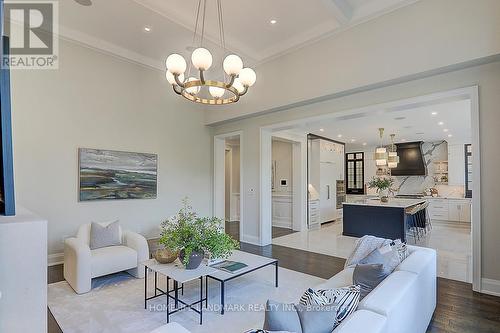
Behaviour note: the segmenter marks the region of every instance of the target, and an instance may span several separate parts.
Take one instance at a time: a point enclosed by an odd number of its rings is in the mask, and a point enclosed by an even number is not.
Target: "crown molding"
[[[165,70],[164,66],[162,62],[114,44],[103,40],[61,25],[59,31],[58,35],[60,39],[82,46],[89,48],[94,50],[129,62],[156,70],[163,71]]]

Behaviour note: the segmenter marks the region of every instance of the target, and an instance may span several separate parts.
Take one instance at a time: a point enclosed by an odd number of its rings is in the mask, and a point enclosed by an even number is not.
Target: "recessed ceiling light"
[[[148,33],[152,32],[152,27],[148,26],[146,26],[143,28],[144,32]]]
[[[324,132],[324,129],[322,128],[318,130],[321,132]]]
[[[438,123],[439,126],[443,126],[444,124],[445,123],[441,121],[439,122]]]
[[[271,25],[273,25],[277,23],[277,20],[275,19],[271,19],[270,22]]]
[[[448,137],[452,138],[450,137],[454,136],[452,134],[448,134]]]
[[[337,136],[338,138],[342,138],[342,134],[338,134]]]
[[[439,114],[436,112],[432,112],[431,115],[435,116],[435,115]]]
[[[407,141],[407,139],[403,139],[400,141],[405,142]]]
[[[445,128],[446,129],[443,129],[444,132],[448,132],[449,130]]]
[[[352,138],[354,139],[349,140],[352,142],[356,142],[356,139]]]
[[[368,144],[365,142],[361,145],[366,146]]]

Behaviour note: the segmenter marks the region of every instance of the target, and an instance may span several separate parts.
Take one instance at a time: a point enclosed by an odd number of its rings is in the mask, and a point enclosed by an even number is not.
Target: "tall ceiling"
[[[467,142],[471,141],[471,103],[469,99],[456,99],[458,100],[440,101],[433,102],[423,105],[408,105],[392,109],[381,109],[375,112],[360,113],[347,116],[342,119],[336,118],[312,122],[305,122],[288,131],[297,134],[311,133],[330,138],[348,144],[350,149],[362,149],[363,146],[372,147],[380,144],[378,128],[385,128],[383,143],[386,144],[390,143],[390,134],[396,134],[395,142],[430,141]]]
[[[417,1],[418,0],[306,0],[232,0],[223,2],[226,48],[241,55],[246,63],[252,65],[279,56],[322,38],[342,31],[356,25]],[[195,22],[195,16],[198,0],[92,0],[92,6],[83,6],[74,1],[60,1],[60,31],[62,36],[155,67],[162,68],[164,59],[171,53],[176,52],[188,57],[192,49],[192,39]],[[216,56],[222,57],[223,52],[216,47],[219,42],[215,0],[207,0],[207,17],[205,34],[208,40],[207,44]],[[151,27],[151,32],[145,32],[143,27]],[[271,24],[270,20],[276,20],[276,24]]]

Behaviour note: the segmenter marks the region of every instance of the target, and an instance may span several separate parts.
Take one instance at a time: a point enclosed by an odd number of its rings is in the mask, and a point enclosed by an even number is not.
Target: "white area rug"
[[[165,295],[148,302],[148,309],[144,310],[144,279],[135,279],[125,273],[121,273],[93,280],[93,291],[83,295],[77,295],[65,281],[48,285],[48,303],[51,311],[64,333],[82,332],[89,333],[114,333],[123,332],[146,333],[166,323],[166,313],[164,309]],[[323,279],[282,268],[279,269],[279,288],[274,287],[274,265],[256,271],[226,283],[226,312],[223,316],[219,314],[220,286],[217,281],[210,281],[209,294],[209,308],[203,312],[203,325],[199,326],[199,317],[197,313],[187,310],[171,315],[170,320],[181,324],[192,332],[214,332],[239,333],[252,328],[262,328],[264,316],[263,306],[268,299],[286,302],[297,302],[301,294],[308,288],[320,284]],[[192,301],[199,298],[199,280],[185,285],[185,292],[181,299]],[[153,274],[148,274],[149,280],[150,296],[153,292]],[[158,287],[165,288],[166,280],[161,280]]]

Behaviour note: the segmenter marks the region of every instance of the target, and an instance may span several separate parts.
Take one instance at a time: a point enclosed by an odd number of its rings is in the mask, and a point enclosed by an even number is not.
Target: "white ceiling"
[[[291,130],[295,134],[311,133],[326,137],[349,144],[349,149],[362,148],[364,143],[367,147],[380,145],[378,128],[385,128],[384,135],[384,144],[390,143],[390,134],[396,134],[395,142],[430,141],[436,141],[440,140],[466,142],[471,141],[471,102],[467,99],[443,102],[443,101],[421,106],[410,105],[388,110],[381,110],[357,115],[347,119],[334,119],[305,123]]]
[[[233,0],[223,2],[226,48],[241,55],[246,63],[252,65],[286,53],[324,37],[328,36],[412,3],[419,0],[253,0],[249,1]],[[122,56],[152,66],[162,68],[164,59],[171,53],[176,52],[189,57],[196,10],[198,0],[92,0],[92,6],[81,6],[76,1],[66,0],[60,2],[60,14],[61,34],[66,37]],[[210,41],[218,43],[218,30],[215,12],[215,0],[207,0],[206,36]],[[218,55],[217,47],[209,42],[208,46]],[[153,29],[150,33],[143,32],[146,25]],[[274,26],[269,23],[271,19],[278,20]]]

